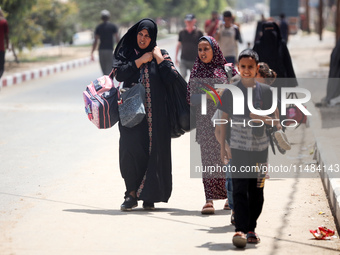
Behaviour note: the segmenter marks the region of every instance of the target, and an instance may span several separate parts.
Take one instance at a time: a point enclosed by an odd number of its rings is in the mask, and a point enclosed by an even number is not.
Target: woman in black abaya
[[[282,38],[279,26],[274,22],[266,22],[262,24],[262,36],[259,41],[256,42],[252,49],[258,53],[260,62],[264,62],[268,64],[277,74],[277,78],[271,86],[280,88],[285,87],[293,87],[297,86],[297,82],[290,54],[285,41]],[[279,79],[281,78],[291,78],[289,79]]]
[[[119,123],[120,136],[119,151],[120,169],[126,185],[125,200],[121,206],[121,210],[130,210],[138,205],[138,200],[143,200],[143,209],[154,209],[154,202],[167,202],[171,194],[172,188],[171,157],[171,131],[168,113],[166,105],[167,99],[167,87],[171,85],[179,76],[168,54],[165,50],[160,50],[156,43],[157,33],[157,26],[153,20],[149,19],[143,19],[130,28],[118,44],[115,50],[113,60],[113,67],[116,79],[124,82],[124,87],[132,87],[142,76],[142,82],[145,87],[146,93],[146,116],[141,123],[131,128],[125,127]]]

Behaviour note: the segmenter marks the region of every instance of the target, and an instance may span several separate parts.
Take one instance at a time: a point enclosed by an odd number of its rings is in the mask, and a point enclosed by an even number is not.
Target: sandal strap
[[[213,208],[213,204],[211,202],[207,202],[203,207],[203,209],[208,208]]]

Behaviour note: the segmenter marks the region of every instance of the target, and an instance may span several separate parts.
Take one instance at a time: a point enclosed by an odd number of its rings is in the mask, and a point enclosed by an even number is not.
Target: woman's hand
[[[145,53],[139,58],[135,60],[135,61],[137,68],[140,68],[141,65],[149,62],[152,61],[153,57],[153,53],[151,52],[147,52]]]
[[[230,160],[232,159],[231,149],[228,143],[227,142],[226,140],[225,142],[225,150],[227,155],[227,159]]]
[[[164,60],[164,58],[159,47],[157,46],[155,46],[152,52],[153,54],[153,56],[156,60],[158,65],[159,64]]]
[[[222,146],[220,153],[221,153],[221,160],[223,164],[227,165],[232,158],[231,150],[229,145],[225,140],[225,146],[224,150]]]
[[[152,52],[146,52],[148,53],[144,53],[141,58],[141,60],[144,62],[142,63],[147,63],[151,61],[152,61],[153,57],[153,56]]]
[[[214,101],[211,97],[207,97],[208,100],[213,100],[211,101],[219,102],[219,99],[215,93],[211,93],[214,99]],[[219,89],[221,88],[217,89],[216,90],[216,91],[220,97],[223,95],[224,89]]]

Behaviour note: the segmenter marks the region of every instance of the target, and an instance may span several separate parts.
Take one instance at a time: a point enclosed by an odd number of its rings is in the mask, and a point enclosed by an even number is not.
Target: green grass
[[[60,56],[46,56],[32,57],[28,58],[24,57],[20,57],[20,55],[18,58],[21,63],[27,63],[44,62],[52,62],[60,58]]]

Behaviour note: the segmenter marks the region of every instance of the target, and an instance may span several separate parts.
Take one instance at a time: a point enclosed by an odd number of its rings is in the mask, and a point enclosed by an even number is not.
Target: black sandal
[[[235,225],[235,221],[234,214],[233,212],[231,215],[231,224],[234,225]]]

